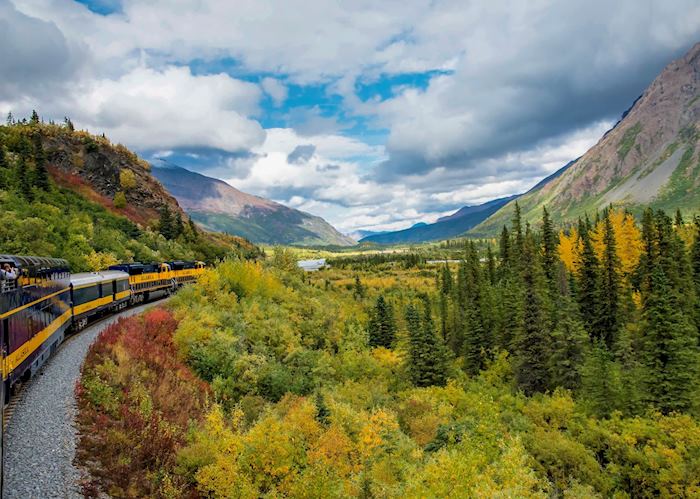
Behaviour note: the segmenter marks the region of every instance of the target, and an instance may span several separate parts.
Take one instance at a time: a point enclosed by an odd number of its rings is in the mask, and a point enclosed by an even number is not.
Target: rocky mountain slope
[[[160,160],[153,168],[153,173],[177,199],[194,221],[209,229],[242,236],[256,243],[302,245],[339,245],[346,246],[356,244],[352,238],[342,235],[322,218],[297,210],[263,198],[242,192],[223,181],[202,175]]]
[[[531,222],[541,218],[542,208],[545,204],[556,219],[570,221],[586,213],[591,214],[609,204],[623,205],[635,213],[647,206],[671,211],[679,208],[688,214],[700,212],[700,42],[683,57],[669,64],[637,100],[617,125],[603,136],[600,141],[560,175],[527,193],[518,200],[525,219]],[[472,235],[495,234],[512,216],[514,203],[510,203],[472,230]]]
[[[364,238],[359,242],[370,242],[382,244],[414,243],[451,238],[462,234],[481,222],[494,213],[515,197],[496,199],[480,205],[463,207],[453,214],[442,218],[432,224],[419,223],[407,229],[373,235]]]
[[[92,135],[83,131],[70,131],[64,128],[46,125],[39,128],[49,170],[58,184],[72,189],[116,212],[125,215],[133,221],[144,225],[153,224],[158,220],[160,211],[166,205],[173,214],[179,213],[186,218],[176,199],[151,174],[149,164],[120,144],[114,145],[106,138]],[[123,202],[115,201],[119,199],[118,192],[124,196]]]

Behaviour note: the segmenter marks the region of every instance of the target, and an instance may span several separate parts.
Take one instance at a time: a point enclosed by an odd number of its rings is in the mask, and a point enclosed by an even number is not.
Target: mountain
[[[220,180],[203,175],[160,160],[153,168],[153,173],[177,199],[193,220],[208,229],[242,236],[256,243],[300,245],[334,245],[347,246],[355,244],[355,240],[340,233],[322,218],[283,205],[267,199],[245,193]]]
[[[388,231],[374,231],[358,229],[346,235],[358,241],[367,237],[386,233]]]
[[[517,196],[504,197],[476,206],[465,206],[453,214],[442,218],[432,224],[418,223],[407,229],[365,237],[359,242],[370,242],[382,244],[415,243],[419,242],[444,239],[459,236],[481,222]]]
[[[557,176],[541,184],[518,199],[524,220],[532,222],[541,219],[542,207],[546,206],[556,220],[571,221],[586,214],[592,215],[598,210],[610,204],[621,205],[638,214],[645,206],[672,211],[680,209],[687,214],[700,213],[700,42],[683,57],[669,64],[625,113],[620,121],[601,138],[599,142]],[[469,232],[474,235],[495,234],[512,216],[515,203],[510,203]]]

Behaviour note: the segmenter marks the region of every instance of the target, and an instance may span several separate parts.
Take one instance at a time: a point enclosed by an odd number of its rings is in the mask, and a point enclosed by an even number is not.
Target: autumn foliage
[[[80,437],[76,461],[86,467],[92,476],[91,482],[84,485],[88,494],[100,490],[117,497],[177,497],[189,495],[191,491],[187,483],[173,473],[176,451],[185,444],[187,428],[203,417],[209,395],[208,386],[200,380],[180,361],[171,339],[177,324],[170,312],[163,309],[154,309],[139,317],[121,319],[106,329],[90,349],[84,366],[82,379],[76,389],[80,411],[78,421]]]
[[[570,258],[582,266],[568,276],[557,258],[556,231],[548,232],[540,249],[531,230],[513,231],[497,267],[489,250],[483,265],[473,241],[466,244],[466,260],[454,265],[404,267],[392,261],[360,262],[306,276],[278,252],[266,263],[229,260],[207,270],[196,285],[183,288],[170,302],[173,312],[159,310],[110,328],[91,351],[81,386],[81,460],[93,473],[95,486],[115,496],[200,497],[408,498],[443,497],[694,497],[700,494],[700,427],[692,398],[696,390],[681,363],[655,368],[661,344],[676,352],[693,307],[676,311],[667,297],[672,289],[659,270],[667,265],[670,277],[681,283],[690,276],[674,271],[673,259],[659,259],[660,250],[683,252],[663,214],[647,215],[643,233],[616,213],[602,226],[586,227],[584,243]],[[433,380],[416,377],[416,344],[444,346]],[[583,320],[577,311],[587,298],[592,273],[594,307],[604,319],[616,309],[620,322]],[[611,325],[619,329],[610,348],[596,332]],[[401,311],[413,306],[414,314],[394,313],[390,328],[377,326],[388,317],[388,305]],[[538,272],[540,253],[543,261],[552,257],[557,272]],[[621,305],[606,308],[608,291],[617,291]],[[641,305],[629,297],[641,281]],[[639,381],[666,379],[649,389]],[[646,285],[642,265],[654,269]],[[639,240],[646,240],[646,249],[636,256]],[[692,251],[700,263],[700,238]],[[598,258],[594,273],[585,268]],[[192,372],[207,383],[209,389],[194,379]],[[687,352],[698,346],[681,344]]]

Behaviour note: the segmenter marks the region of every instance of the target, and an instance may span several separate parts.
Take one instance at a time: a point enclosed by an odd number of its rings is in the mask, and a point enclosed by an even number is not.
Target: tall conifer
[[[174,222],[171,211],[168,205],[164,204],[161,208],[159,222],[158,226],[160,234],[164,236],[167,239],[173,239],[175,236]]]
[[[620,261],[617,252],[617,245],[609,210],[605,211],[603,222],[603,234],[604,250],[601,265],[600,307],[597,322],[598,334],[605,342],[608,348],[612,348],[617,336],[621,321],[620,313],[620,296],[621,292]]]
[[[409,335],[409,372],[414,385],[421,387],[436,385],[442,386],[446,383],[447,371],[445,351],[442,343],[436,336],[432,319],[429,299],[424,295],[423,300],[423,315],[411,304],[406,309],[406,322]]]
[[[46,166],[46,155],[41,140],[41,136],[38,130],[32,134],[33,152],[34,162],[35,166],[33,184],[38,188],[44,191],[49,190],[49,175]]]
[[[497,277],[496,270],[496,266],[495,257],[490,244],[487,247],[487,273],[489,282],[492,286],[496,284]]]
[[[393,315],[393,311],[391,305],[387,302],[382,294],[377,299],[374,309],[372,312],[369,327],[369,344],[373,347],[380,347],[391,348],[394,342],[396,330],[396,326]]]
[[[499,242],[499,255],[501,267],[502,269],[506,269],[509,267],[511,258],[511,251],[510,234],[506,226],[504,224],[501,234]]]
[[[649,289],[644,297],[642,332],[644,336],[644,361],[649,374],[648,391],[650,401],[665,413],[673,411],[685,411],[691,408],[698,380],[698,353],[697,330],[683,311],[675,297],[671,284],[661,265],[656,265],[651,272]]]
[[[700,216],[695,216],[694,220],[695,234],[694,240],[691,249],[691,268],[692,268],[696,299],[700,301]],[[700,330],[700,305],[696,309],[695,322],[696,320],[696,325]]]
[[[543,208],[542,227],[542,264],[545,275],[551,286],[554,287],[557,274],[557,267],[556,263],[558,259],[557,246],[557,236],[554,230],[552,222],[546,207]]]
[[[522,221],[521,210],[518,202],[516,200],[512,223],[512,232],[513,236],[512,255],[513,260],[520,269],[522,263],[524,248],[524,243]]]
[[[590,224],[587,222],[580,226],[583,231],[579,233],[582,240],[582,250],[579,264],[579,268],[577,288],[577,297],[581,314],[585,322],[586,329],[591,337],[597,339],[604,336],[601,332],[599,323],[600,313],[599,264],[590,236],[588,228]]]
[[[528,230],[524,241],[523,270],[524,297],[522,326],[516,336],[516,380],[520,388],[528,395],[546,390],[548,386],[548,365],[550,338],[545,323],[543,311],[544,307],[543,300],[541,266],[532,233]]]

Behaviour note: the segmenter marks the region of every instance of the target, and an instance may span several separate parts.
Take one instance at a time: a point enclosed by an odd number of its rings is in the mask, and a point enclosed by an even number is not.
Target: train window
[[[96,285],[91,286],[74,290],[74,301],[75,305],[79,305],[98,299],[100,296],[100,288]]]
[[[125,291],[129,288],[129,284],[128,280],[124,279],[124,280],[115,281],[116,283],[116,292],[121,292]]]

